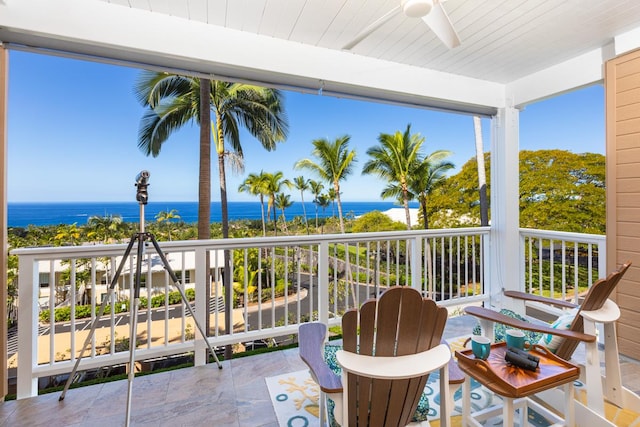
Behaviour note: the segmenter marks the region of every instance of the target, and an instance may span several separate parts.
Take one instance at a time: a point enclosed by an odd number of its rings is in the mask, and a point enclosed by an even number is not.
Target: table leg
[[[527,414],[528,409],[527,402],[527,398],[524,398],[521,402],[523,403],[519,405],[518,404],[519,417],[518,415],[519,422],[519,426],[523,427],[527,426],[528,419]],[[514,410],[515,412],[515,408],[514,406]]]
[[[503,411],[503,426],[514,426],[514,407],[512,398],[503,397],[504,402]]]
[[[572,380],[564,385],[565,401],[564,405],[565,413],[565,425],[568,427],[575,427],[575,416],[574,385]]]
[[[470,397],[471,381],[469,375],[465,374],[464,377],[464,381],[462,387],[462,426],[464,427],[469,425],[470,415],[471,412],[470,407]]]

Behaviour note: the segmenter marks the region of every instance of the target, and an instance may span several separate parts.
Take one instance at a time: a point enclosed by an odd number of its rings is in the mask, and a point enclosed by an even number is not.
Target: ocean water
[[[141,210],[139,203],[134,202],[52,202],[26,203],[8,202],[8,227],[24,227],[31,225],[85,224],[91,216],[97,216],[120,215],[125,222],[139,222]],[[145,222],[154,221],[157,214],[162,211],[169,211],[175,209],[183,221],[187,223],[197,223],[198,202],[149,202],[144,208]],[[246,219],[260,220],[261,216],[260,202],[228,202],[229,220]],[[384,211],[399,206],[392,202],[342,202],[343,208],[343,213],[357,216],[375,210]],[[286,219],[290,220],[297,216],[303,216],[303,207],[301,202],[294,202],[292,206],[285,210]],[[211,202],[211,222],[221,222],[220,202]],[[315,218],[316,206],[310,202],[305,202],[304,206],[309,219]],[[323,210],[319,209],[319,217],[332,216],[334,211],[331,206]],[[334,213],[337,217],[337,205]],[[418,207],[413,203],[410,207]],[[282,212],[277,211],[278,217]]]

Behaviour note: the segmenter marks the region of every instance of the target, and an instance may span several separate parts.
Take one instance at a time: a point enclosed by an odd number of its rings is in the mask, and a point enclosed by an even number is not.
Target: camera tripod
[[[79,355],[61,393],[59,401],[63,400],[72,382],[84,354],[95,333],[98,322],[103,315],[108,301],[110,301],[124,266],[135,244],[137,243],[135,280],[134,281],[134,299],[130,309],[129,364],[127,401],[125,426],[129,426],[131,410],[132,389],[135,372],[134,368],[137,330],[137,323],[140,294],[140,289],[142,266],[142,260],[144,256],[145,242],[150,241],[161,260],[163,266],[168,273],[174,285],[180,293],[183,302],[186,306],[199,332],[205,341],[210,352],[217,364],[219,369],[223,368],[211,345],[206,338],[207,336],[199,323],[183,289],[182,284],[168,262],[153,234],[145,232],[144,213],[144,208],[148,200],[147,188],[148,171],[142,171],[136,178],[137,195],[135,199],[139,202],[140,210],[140,231],[134,234],[131,238],[109,286],[107,295],[103,300]]]

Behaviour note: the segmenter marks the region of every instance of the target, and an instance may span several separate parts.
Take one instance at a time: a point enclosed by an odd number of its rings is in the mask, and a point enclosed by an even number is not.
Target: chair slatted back
[[[365,302],[359,310],[349,310],[342,318],[343,338],[343,350],[373,356],[397,356],[413,354],[428,350],[440,344],[448,314],[446,308],[438,307],[434,301],[423,297],[416,289],[398,286],[386,290],[379,299],[372,299]],[[417,378],[398,380],[381,380],[349,374],[347,378],[348,384],[349,426],[403,426],[408,424],[416,409],[429,375]]]
[[[588,311],[600,309],[611,295],[620,280],[631,264],[632,263],[628,261],[606,277],[597,281],[592,285],[579,308],[579,310],[571,325],[570,330],[578,332],[584,332],[584,322],[582,316],[580,316],[580,311],[584,310]],[[577,340],[570,340],[564,339],[556,351],[556,355],[564,359],[569,360],[579,343]]]

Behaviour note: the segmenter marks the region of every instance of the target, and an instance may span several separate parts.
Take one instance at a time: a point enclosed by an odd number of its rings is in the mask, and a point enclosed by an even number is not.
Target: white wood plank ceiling
[[[421,19],[408,17],[400,13],[368,36],[351,50],[353,54],[500,83],[508,83],[608,44],[616,36],[640,25],[640,0],[448,0],[443,5],[460,37],[462,45],[451,50],[444,46]],[[227,28],[334,50],[339,50],[367,25],[398,5],[399,0],[101,0],[117,7],[136,8]]]

